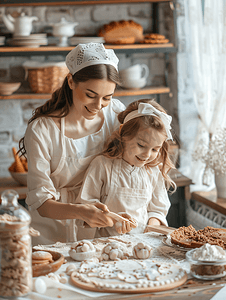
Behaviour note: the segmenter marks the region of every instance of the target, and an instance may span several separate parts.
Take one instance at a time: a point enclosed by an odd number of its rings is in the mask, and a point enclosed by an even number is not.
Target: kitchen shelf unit
[[[163,53],[165,56],[165,86],[147,86],[141,89],[120,89],[116,90],[114,96],[117,97],[129,96],[146,95],[156,95],[158,103],[160,99],[160,94],[170,93],[170,89],[168,86],[168,75],[169,53],[175,53],[177,50],[173,43],[169,43],[165,44],[142,44],[120,45],[105,45],[106,48],[114,49],[115,53],[123,53],[127,55],[130,55],[134,53]],[[39,6],[44,5],[76,5],[111,4],[134,3],[153,3],[153,25],[152,32],[158,32],[158,4],[162,2],[172,4],[174,1],[166,0],[116,0],[88,0],[86,1],[82,0],[70,1],[64,0],[60,1],[46,0],[40,0],[33,2],[30,0],[4,0],[0,6],[14,6],[22,4],[25,5]],[[61,47],[49,45],[50,46],[41,46],[36,48],[24,47],[0,47],[0,56],[18,56],[41,55],[47,55],[51,54],[61,55],[65,55],[75,47],[73,46],[65,47]],[[0,96],[0,100],[5,99],[48,99],[52,96],[50,94],[22,93],[14,94],[8,96]]]
[[[74,48],[75,46],[62,47],[54,46],[50,46],[52,45],[48,46],[32,47],[0,47],[0,56],[11,56],[18,55],[16,56],[38,55],[47,55],[51,53],[49,52],[55,52],[57,55],[62,54],[66,54]],[[135,52],[136,53],[145,53],[149,52],[156,53],[169,53],[176,52],[176,49],[172,43],[169,43],[165,44],[142,44],[120,45],[109,45],[105,44],[106,49],[113,49],[117,53],[122,53],[131,54]]]
[[[66,5],[87,5],[106,4],[111,4],[132,3],[138,3],[151,2],[155,3],[164,2],[174,2],[171,0],[76,0],[72,1],[68,0],[32,0],[1,0],[1,2],[0,6],[17,6],[21,4],[24,6],[30,6],[32,3],[32,6],[45,6]]]
[[[155,87],[146,87],[142,89],[119,89],[115,91],[114,96],[115,97],[131,96],[144,95],[149,95],[153,94],[157,95],[159,94],[170,93],[170,88],[168,87],[163,86]],[[6,99],[17,100],[36,99],[41,99],[46,100],[51,98],[51,94],[47,94],[29,93],[17,93],[7,96],[1,96],[0,94],[0,100],[8,100]]]

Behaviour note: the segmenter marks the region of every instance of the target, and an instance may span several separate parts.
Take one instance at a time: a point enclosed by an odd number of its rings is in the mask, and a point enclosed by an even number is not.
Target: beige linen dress
[[[50,117],[42,117],[35,120],[29,124],[25,134],[25,147],[27,152],[28,166],[28,191],[26,201],[32,217],[32,227],[41,232],[41,236],[33,239],[33,245],[40,244],[50,244],[58,241],[63,242],[76,240],[76,229],[75,220],[66,220],[62,221],[41,217],[37,210],[46,200],[51,199],[65,203],[74,203],[79,191],[86,170],[93,158],[102,151],[104,143],[111,133],[119,127],[117,116],[119,112],[126,108],[118,99],[112,99],[110,104],[107,107],[103,108],[104,122],[100,130],[93,134],[77,139],[68,138],[64,134],[64,118],[61,119],[61,131]]]

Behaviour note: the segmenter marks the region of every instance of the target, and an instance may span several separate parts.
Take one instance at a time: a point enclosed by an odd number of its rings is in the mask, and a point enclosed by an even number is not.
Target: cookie
[[[36,251],[32,253],[32,260],[45,260],[52,261],[52,256],[49,252],[43,251]]]
[[[141,41],[141,43],[146,44],[165,44],[169,42],[169,39],[146,39],[145,37],[145,39]]]
[[[32,260],[32,265],[35,266],[33,265],[37,265],[41,266],[46,265],[50,263],[48,260],[34,260],[36,261]]]
[[[165,37],[165,36],[160,34],[154,33],[150,33],[152,34],[145,34],[144,37],[146,39],[155,39],[159,40],[163,39],[164,41]]]

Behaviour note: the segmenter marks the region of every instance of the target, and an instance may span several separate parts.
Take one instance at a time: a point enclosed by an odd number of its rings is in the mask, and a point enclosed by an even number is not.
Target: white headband
[[[172,141],[173,139],[172,135],[170,131],[171,127],[170,124],[172,120],[172,117],[163,112],[160,111],[148,103],[139,103],[138,108],[138,110],[133,111],[128,114],[125,118],[123,124],[124,124],[130,120],[138,117],[146,115],[155,116],[159,117],[162,121],[165,127],[165,128],[167,135],[167,140],[171,139]]]
[[[85,44],[80,44],[70,51],[66,57],[66,64],[71,74],[73,75],[80,70],[86,67],[91,65],[104,64],[108,64],[114,66],[118,71],[118,62],[119,60],[112,49],[105,49],[104,45],[101,43],[89,43]]]

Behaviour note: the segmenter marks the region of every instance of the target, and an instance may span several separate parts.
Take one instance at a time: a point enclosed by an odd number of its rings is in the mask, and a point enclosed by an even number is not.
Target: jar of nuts
[[[6,190],[1,194],[0,215],[0,296],[9,299],[15,297],[23,296],[29,293],[32,289],[32,265],[31,261],[32,253],[31,239],[29,233],[29,225],[32,219],[26,209],[19,205],[17,200],[19,196],[15,190]]]

